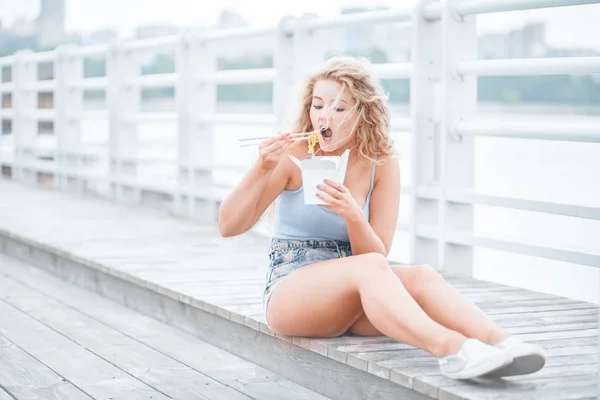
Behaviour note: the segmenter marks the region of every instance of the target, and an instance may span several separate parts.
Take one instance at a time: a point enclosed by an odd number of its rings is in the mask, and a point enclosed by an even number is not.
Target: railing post
[[[178,151],[178,186],[179,190],[178,211],[191,218],[204,222],[213,222],[217,216],[216,199],[212,195],[214,184],[213,180],[214,154],[213,124],[202,117],[211,117],[216,113],[217,91],[216,84],[208,78],[217,71],[217,60],[215,44],[207,41],[200,35],[188,36],[182,41],[178,51],[177,62],[178,79],[177,92],[181,87],[185,87],[181,94],[177,93],[177,99],[180,125]],[[199,188],[200,195],[195,192]]]
[[[424,17],[424,8],[431,1],[423,0],[415,8],[413,13],[412,62],[413,66],[410,84],[410,105],[412,126],[411,137],[411,168],[410,181],[406,183],[412,187],[410,194],[411,200],[411,208],[409,225],[410,229],[410,245],[409,264],[427,264],[440,268],[437,252],[437,240],[419,236],[419,226],[438,226],[438,200],[420,196],[420,188],[434,188],[438,183],[436,143],[439,136],[440,117],[439,111],[435,106],[437,89],[440,83],[441,57],[441,28],[440,23],[427,21]]]
[[[299,89],[307,75],[315,71],[321,67],[324,61],[325,55],[325,43],[327,43],[327,39],[323,32],[313,29],[308,26],[309,21],[317,19],[316,15],[308,14],[299,18],[294,31],[294,60],[295,64],[294,83],[295,88]]]
[[[175,71],[177,75],[177,81],[175,85],[175,108],[177,115],[177,133],[178,137],[176,185],[176,190],[174,194],[173,212],[178,215],[189,216],[189,182],[187,178],[187,171],[189,170],[190,156],[186,145],[189,141],[190,129],[193,123],[190,119],[189,104],[189,97],[190,85],[192,81],[189,63],[190,63],[189,50],[190,43],[189,32],[181,32],[176,44],[175,53]]]
[[[136,57],[123,48],[118,41],[112,41],[107,58],[107,99],[109,114],[109,174],[112,200],[140,203],[140,193],[137,170],[138,166],[137,158],[139,147],[138,143],[137,124],[135,120],[130,119],[140,111],[140,91],[137,86],[127,87],[124,83],[128,80],[139,76],[139,64]]]
[[[441,96],[442,112],[440,136],[440,197],[438,218],[441,226],[439,231],[438,256],[444,270],[473,276],[473,247],[447,243],[445,234],[455,231],[472,234],[474,227],[474,209],[472,205],[452,203],[447,201],[446,192],[449,188],[474,189],[474,137],[456,137],[453,127],[459,122],[472,120],[476,116],[477,104],[477,78],[473,76],[463,77],[457,75],[455,69],[458,62],[477,60],[477,39],[476,16],[461,17],[456,12],[457,0],[448,0],[443,3],[442,14],[442,55]]]
[[[16,53],[13,68],[13,110],[14,160],[14,179],[23,183],[33,185],[37,185],[37,171],[35,170],[37,138],[38,127],[37,120],[33,115],[37,109],[37,91],[28,89],[27,85],[35,84],[37,80],[37,63],[31,59],[33,52],[29,50],[24,50]]]
[[[75,46],[58,46],[56,53],[55,74],[56,86],[54,94],[55,121],[54,130],[57,140],[56,156],[55,161],[56,165],[55,188],[63,190],[74,189],[79,192],[83,192],[85,178],[78,174],[82,173],[83,157],[81,153],[81,125],[80,118],[83,107],[83,90],[76,85],[83,77],[83,57],[73,51]]]
[[[274,67],[277,73],[273,86],[273,103],[276,120],[276,125],[278,130],[283,130],[287,111],[286,107],[290,104],[294,79],[294,50],[294,26],[296,19],[292,17],[286,16],[280,20],[276,33],[276,44],[273,56],[274,62]]]

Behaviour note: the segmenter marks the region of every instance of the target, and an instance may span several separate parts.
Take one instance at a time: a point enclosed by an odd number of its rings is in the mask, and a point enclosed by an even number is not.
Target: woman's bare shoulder
[[[381,155],[377,157],[377,164],[375,178],[375,184],[380,179],[400,179],[400,165],[398,155],[395,153],[388,155]]]

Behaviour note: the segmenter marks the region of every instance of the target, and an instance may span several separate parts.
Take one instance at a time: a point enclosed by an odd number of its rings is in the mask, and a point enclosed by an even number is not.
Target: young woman
[[[352,57],[336,57],[327,61],[321,70],[307,79],[293,130],[297,132],[321,131],[316,149],[317,155],[334,156],[351,149],[344,182],[323,181],[318,187],[318,195],[327,205],[304,205],[302,173],[286,153],[301,159],[308,157],[307,141],[295,141],[286,133],[264,141],[259,147],[259,156],[246,175],[222,203],[219,213],[219,228],[222,235],[228,237],[244,233],[255,224],[270,204],[277,199],[270,253],[270,263],[264,295],[265,313],[270,328],[277,333],[290,336],[334,337],[347,332],[358,335],[383,335],[425,350],[438,358],[441,371],[447,378],[466,379],[481,376],[504,376],[532,373],[542,368],[546,361],[541,347],[519,341],[482,314],[482,312],[456,291],[431,266],[390,266],[387,259],[396,229],[399,208],[400,186],[399,164],[388,135],[389,114],[381,88],[373,77],[368,60]]]

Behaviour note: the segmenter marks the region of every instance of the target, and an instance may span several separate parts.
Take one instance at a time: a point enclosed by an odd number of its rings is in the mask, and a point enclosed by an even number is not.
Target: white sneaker
[[[469,338],[463,344],[458,353],[441,358],[439,361],[440,368],[443,375],[452,379],[470,379],[491,373],[510,364],[513,360],[507,351],[495,347],[484,343],[476,339]]]
[[[495,345],[495,347],[504,351],[513,359],[513,362],[506,366],[489,374],[489,377],[496,377],[511,376],[529,374],[539,371],[545,365],[546,357],[544,349],[540,346],[523,342],[512,336],[510,336],[500,343]]]

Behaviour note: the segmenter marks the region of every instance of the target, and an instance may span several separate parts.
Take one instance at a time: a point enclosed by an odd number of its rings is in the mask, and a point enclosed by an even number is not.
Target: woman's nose
[[[325,108],[323,108],[320,112],[318,119],[318,122],[319,128],[326,126],[328,126],[329,122],[329,116]]]

